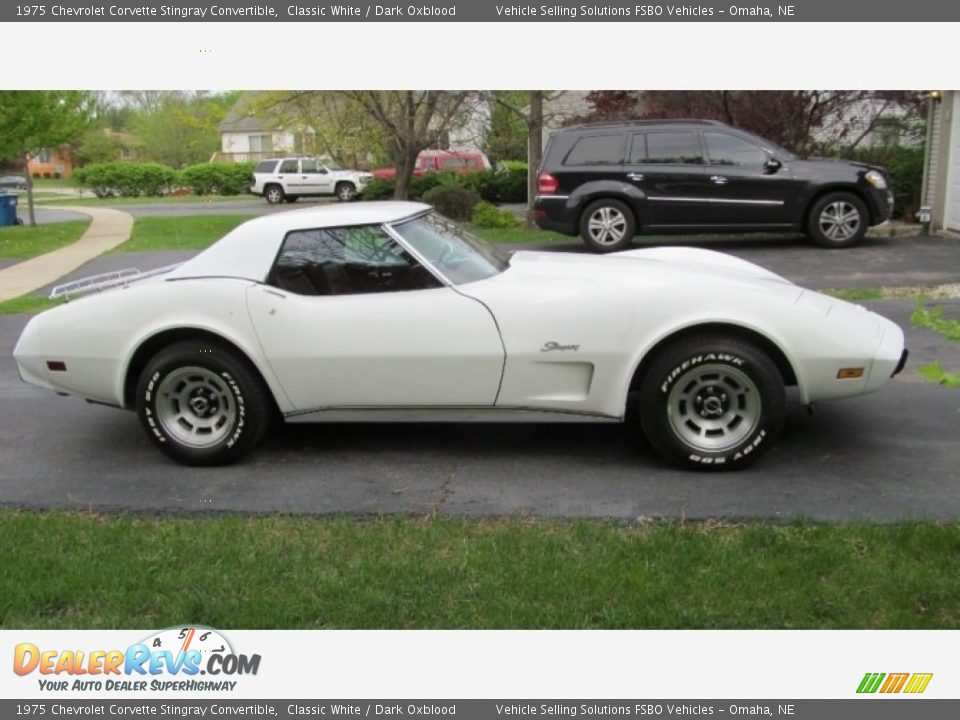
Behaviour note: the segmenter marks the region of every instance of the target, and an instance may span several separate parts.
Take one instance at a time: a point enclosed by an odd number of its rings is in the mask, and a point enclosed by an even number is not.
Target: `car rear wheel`
[[[337,199],[342,202],[347,202],[352,200],[357,196],[356,187],[353,183],[347,182],[341,182],[336,185],[335,191]]]
[[[231,351],[214,343],[195,341],[185,341],[173,344],[158,353],[146,366],[139,379],[137,387],[137,412],[143,427],[154,444],[169,457],[187,465],[223,465],[237,460],[256,445],[267,429],[272,415],[272,406],[266,391],[255,370]]]
[[[263,195],[267,202],[271,204],[278,204],[284,201],[285,195],[284,191],[281,186],[273,184],[265,187]]]
[[[580,221],[580,235],[588,247],[596,252],[606,253],[623,250],[629,247],[636,230],[636,225],[633,213],[625,203],[614,199],[602,199],[589,204],[582,213]]]
[[[861,241],[866,232],[869,220],[868,212],[862,200],[853,194],[842,192],[835,192],[826,195],[815,202],[811,209],[808,219],[808,235],[818,245],[829,248],[843,248],[855,245]]]
[[[746,467],[770,448],[780,434],[785,416],[785,388],[779,370],[767,354],[751,343],[718,335],[706,335],[685,339],[670,346],[656,357],[645,371],[639,398],[639,413],[643,430],[650,444],[670,462],[683,468],[705,470],[732,470]]]

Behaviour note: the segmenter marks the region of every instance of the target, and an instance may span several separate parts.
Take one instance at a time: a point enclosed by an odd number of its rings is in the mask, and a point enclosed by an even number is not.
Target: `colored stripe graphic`
[[[890,673],[880,689],[880,693],[899,693],[905,684],[910,674],[908,673]]]
[[[874,693],[876,692],[885,676],[885,673],[866,673],[857,689],[856,693]]]
[[[903,692],[907,693],[923,693],[933,677],[933,673],[914,673]]]

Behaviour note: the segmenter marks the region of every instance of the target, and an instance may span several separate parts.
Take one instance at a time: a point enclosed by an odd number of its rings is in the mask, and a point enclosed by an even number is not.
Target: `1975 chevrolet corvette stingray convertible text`
[[[150,273],[124,272],[63,285],[54,294],[81,297],[35,316],[25,328],[14,352],[22,379],[38,386],[135,411],[150,438],[167,455],[186,464],[212,465],[234,461],[257,444],[272,420],[390,419],[622,421],[635,412],[648,442],[668,460],[688,468],[731,469],[747,465],[773,444],[785,420],[785,387],[796,385],[803,404],[875,391],[902,368],[906,355],[899,326],[863,308],[811,292],[753,264],[720,253],[690,248],[651,248],[600,256],[520,251],[508,257],[419,203],[371,202],[286,212],[250,220],[186,263]]]

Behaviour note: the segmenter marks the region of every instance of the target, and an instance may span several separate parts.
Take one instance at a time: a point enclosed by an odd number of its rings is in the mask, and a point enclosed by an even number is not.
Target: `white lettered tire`
[[[177,342],[159,352],[146,366],[139,379],[137,387],[137,414],[148,436],[161,451],[179,462],[190,465],[221,465],[234,462],[255,446],[267,429],[272,415],[272,406],[260,378],[252,367],[232,351],[215,343],[199,340]]]
[[[770,448],[780,434],[785,419],[785,391],[783,379],[777,367],[767,354],[751,343],[717,334],[682,339],[661,352],[646,369],[639,396],[639,413],[643,430],[650,444],[669,461],[683,468],[714,471],[739,469],[747,466]]]

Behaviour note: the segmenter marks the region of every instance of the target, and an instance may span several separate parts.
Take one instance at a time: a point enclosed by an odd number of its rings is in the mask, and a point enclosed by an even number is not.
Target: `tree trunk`
[[[35,207],[34,209],[33,179],[29,167],[29,157],[27,157],[24,163],[24,171],[26,182],[26,188],[28,209],[29,225],[32,227],[36,226]]]
[[[533,211],[538,185],[538,171],[542,160],[543,142],[543,107],[544,91],[530,91],[530,111],[527,119],[528,131],[528,166],[527,189],[527,222],[529,226],[533,226]]]

